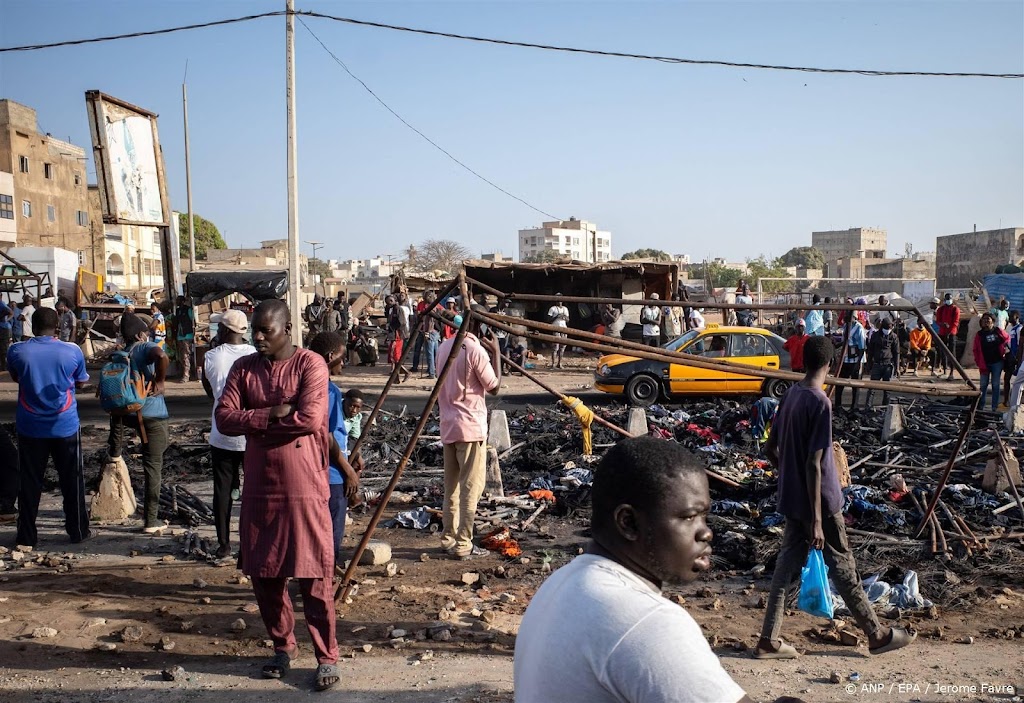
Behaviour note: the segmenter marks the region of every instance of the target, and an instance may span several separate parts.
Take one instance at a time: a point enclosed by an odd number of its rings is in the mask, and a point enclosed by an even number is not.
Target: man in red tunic
[[[332,577],[334,561],[331,518],[329,513],[327,391],[328,369],[322,357],[292,345],[288,306],[279,300],[270,300],[259,304],[252,321],[252,341],[258,353],[238,359],[229,373],[215,416],[220,433],[230,436],[245,435],[244,486],[241,503],[239,568],[251,578],[260,612],[275,648],[275,656],[263,669],[264,677],[280,678],[287,674],[297,653],[294,613],[286,585],[289,577],[299,582],[306,620],[318,663],[315,686],[322,691],[339,682]]]

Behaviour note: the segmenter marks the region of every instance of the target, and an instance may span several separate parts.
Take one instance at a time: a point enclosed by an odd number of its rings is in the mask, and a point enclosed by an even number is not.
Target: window
[[[120,228],[112,230],[105,230],[105,238],[109,240],[118,241],[122,241],[122,234]]]
[[[155,247],[155,251],[159,252],[161,249],[161,236],[159,230],[154,230],[152,234],[153,238],[153,246]]]
[[[31,202],[27,200],[22,200],[22,207],[23,217],[30,218],[32,214]]]
[[[14,219],[13,211],[13,196],[9,195],[0,194],[0,219]]]
[[[78,260],[79,266],[84,266],[86,262],[86,252],[83,250],[78,250]]]
[[[80,174],[76,172],[74,175],[74,184],[76,187],[81,185],[81,178]]]
[[[116,254],[111,254],[106,263],[106,271],[108,276],[120,276],[124,275],[124,263],[120,256]]]
[[[736,334],[731,337],[732,348],[730,355],[736,357],[754,357],[774,355],[774,352],[769,352],[766,347],[766,341],[763,335],[747,334]]]
[[[76,211],[76,221],[79,226],[88,226],[89,222],[88,217],[88,213],[84,211]]]
[[[47,218],[48,222],[55,222],[56,218],[56,211],[55,206],[48,204],[47,207]]]
[[[29,159],[25,156],[19,156],[19,166],[20,172],[25,173],[29,173]]]
[[[44,163],[44,178],[49,179],[53,179],[53,164],[48,163]]]

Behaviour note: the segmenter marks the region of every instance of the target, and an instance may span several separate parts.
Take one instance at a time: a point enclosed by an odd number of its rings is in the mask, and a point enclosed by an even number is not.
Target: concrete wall
[[[864,269],[866,278],[885,279],[928,279],[935,278],[935,262],[926,260],[922,261],[910,260],[905,258],[883,263],[870,263],[872,260],[863,260],[868,262]]]
[[[937,287],[941,290],[965,288],[971,287],[973,281],[979,281],[987,274],[994,273],[997,266],[1010,263],[1018,264],[1024,257],[1024,228],[1006,228],[1002,229],[937,236],[936,267]]]
[[[887,248],[887,233],[885,229],[863,228],[852,228],[845,230],[812,232],[812,246],[822,251],[826,262],[830,262],[836,259],[863,256],[870,258],[884,258]]]

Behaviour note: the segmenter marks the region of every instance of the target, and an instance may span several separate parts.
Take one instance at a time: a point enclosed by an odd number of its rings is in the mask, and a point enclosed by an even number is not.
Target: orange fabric
[[[912,350],[929,351],[931,348],[931,335],[927,330],[916,328],[910,332],[909,344]]]
[[[536,500],[545,500],[554,503],[555,501],[555,496],[551,490],[531,490],[528,494]]]
[[[511,538],[511,531],[506,527],[499,527],[489,533],[481,541],[481,546],[491,551],[495,551],[506,557],[511,558],[522,556],[522,550],[517,541]]]

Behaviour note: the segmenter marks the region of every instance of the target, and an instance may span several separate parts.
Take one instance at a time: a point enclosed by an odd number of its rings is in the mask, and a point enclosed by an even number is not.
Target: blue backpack
[[[140,414],[147,394],[144,377],[133,365],[128,351],[120,350],[112,353],[109,362],[101,368],[98,390],[98,394],[102,408],[113,416]]]

